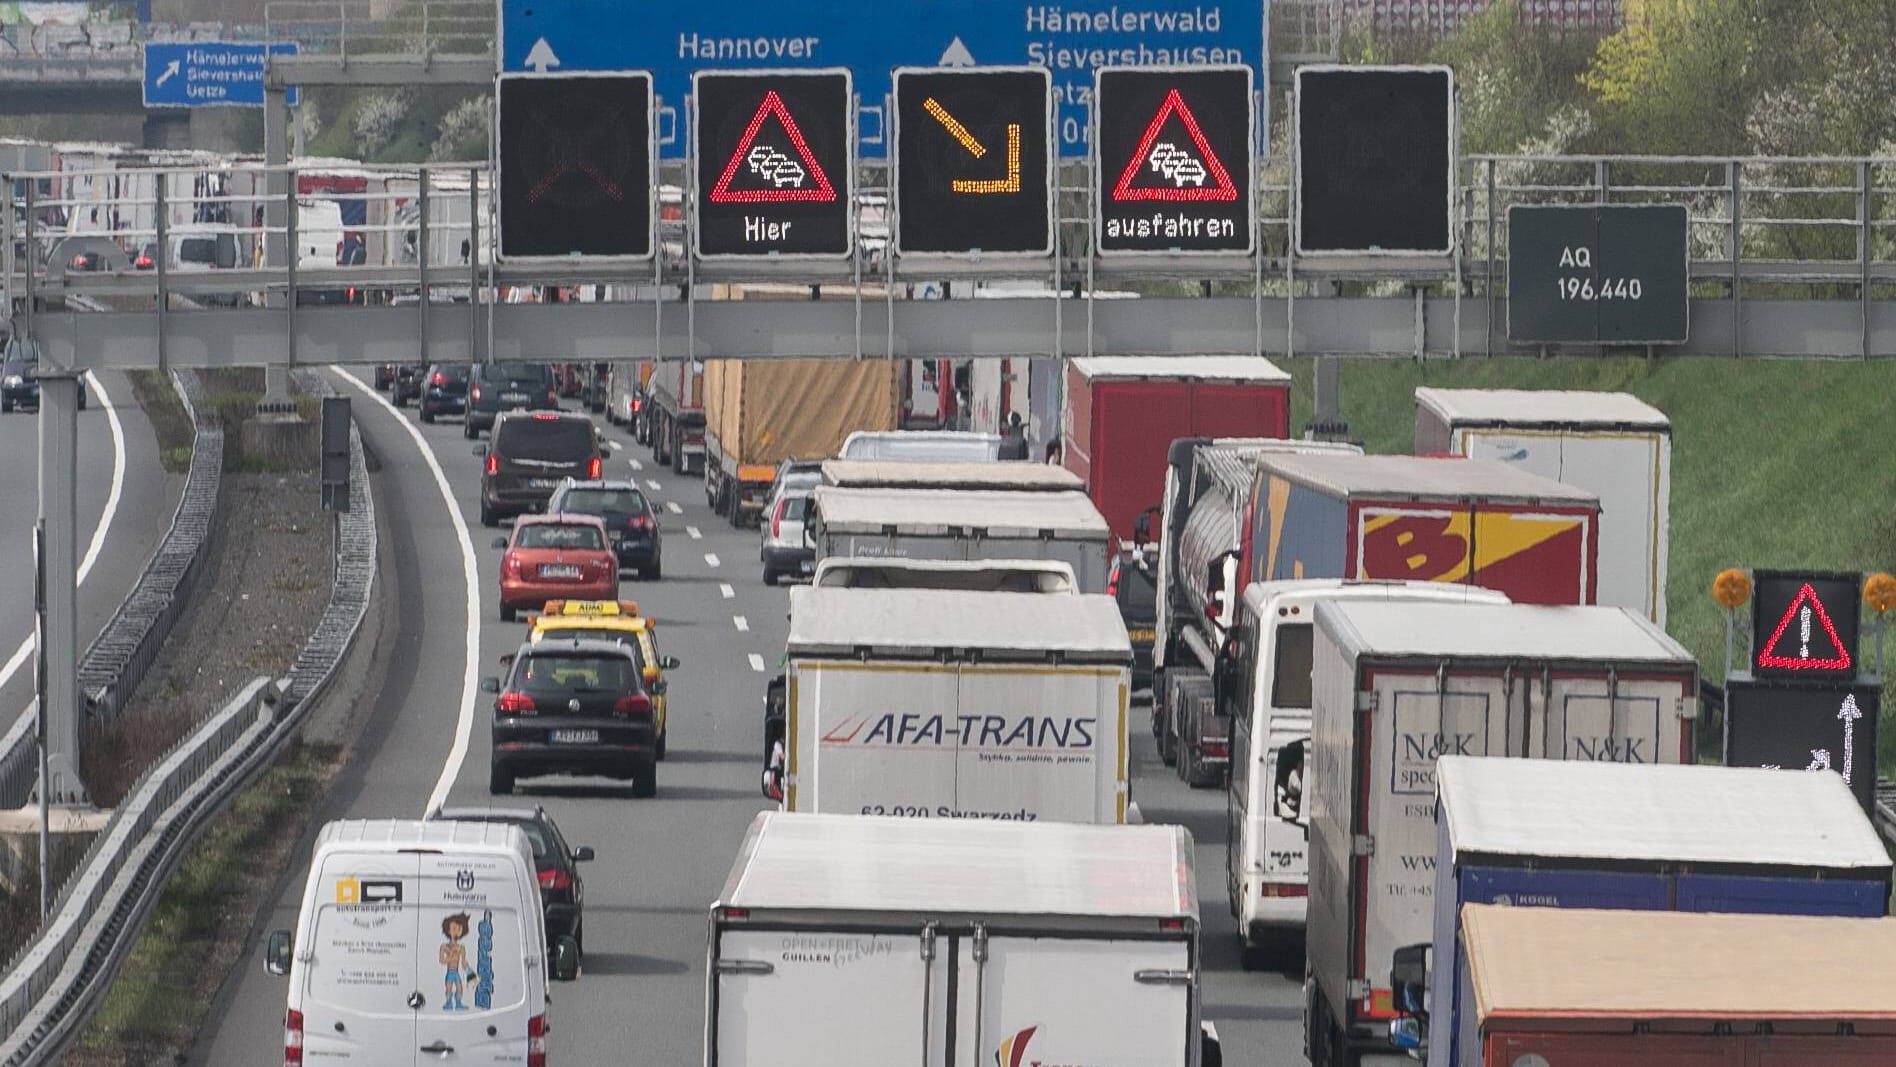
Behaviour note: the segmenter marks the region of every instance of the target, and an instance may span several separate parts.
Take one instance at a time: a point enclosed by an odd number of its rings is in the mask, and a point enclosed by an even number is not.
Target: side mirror
[[[491,548],[505,550],[508,546],[508,540],[504,537],[497,537],[492,540],[491,544]]]
[[[681,662],[676,656],[662,656],[659,661],[662,669],[667,670],[677,669],[681,666]]]
[[[573,858],[573,862],[589,862],[595,860],[595,854],[593,849],[588,846],[580,846],[574,851]]]
[[[486,444],[477,444],[471,447],[471,454],[478,457],[484,457],[488,450]]]
[[[275,976],[287,976],[290,972],[292,961],[292,936],[289,930],[276,930],[268,936],[264,960],[266,971]]]
[[[1161,510],[1157,505],[1149,507],[1140,513],[1135,520],[1133,530],[1133,540],[1141,545],[1151,541],[1151,530],[1153,522],[1161,516]]]
[[[481,679],[480,688],[482,692],[492,694],[498,694],[500,690],[500,681],[498,677],[490,676],[486,676]]]
[[[579,976],[580,953],[577,941],[572,936],[562,936],[555,943],[553,953],[553,976],[556,981],[573,981]]]
[[[1392,998],[1398,1011],[1411,1015],[1426,1016],[1425,999],[1428,984],[1431,945],[1425,942],[1401,947],[1395,951],[1390,974]]]

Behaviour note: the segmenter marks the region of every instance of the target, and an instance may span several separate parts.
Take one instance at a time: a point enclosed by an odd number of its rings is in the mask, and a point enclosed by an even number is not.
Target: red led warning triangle
[[[1182,100],[1176,88],[1168,92],[1119,178],[1111,196],[1117,201],[1231,201],[1237,199],[1237,191],[1224,167],[1208,144],[1195,117]],[[1167,119],[1173,116],[1179,117],[1198,154],[1195,160],[1179,154],[1187,166],[1200,172],[1175,181],[1175,187],[1134,188],[1132,182],[1149,159],[1154,143]],[[1193,166],[1201,160],[1202,168]]]
[[[1756,662],[1759,667],[1777,669],[1833,670],[1837,671],[1850,669],[1851,663],[1849,651],[1845,649],[1826,610],[1808,582],[1801,587],[1767,641],[1760,648]],[[1808,603],[1814,617],[1829,640],[1834,656],[1810,656],[1808,647],[1800,648],[1801,655],[1788,656],[1777,653],[1777,644],[1799,615],[1799,607]],[[1801,631],[1796,637],[1803,638]]]
[[[718,203],[834,202],[837,196],[827,176],[815,160],[801,131],[776,92],[772,90],[767,92],[740,139],[736,148],[708,196],[711,202]],[[767,116],[775,116],[783,127],[801,163],[772,148],[752,145]],[[732,190],[731,185],[740,168],[747,168],[772,186],[768,188]],[[759,159],[749,158],[754,154],[762,154]]]

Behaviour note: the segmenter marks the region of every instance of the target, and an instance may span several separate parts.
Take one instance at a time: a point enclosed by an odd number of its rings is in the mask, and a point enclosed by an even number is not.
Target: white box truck
[[[1141,1067],[1212,1067],[1220,1061],[1215,1040],[1201,1023],[1200,966],[1192,837],[1179,826],[1099,827],[895,820],[764,812],[754,819],[709,918],[704,1067],[833,1067],[838,1064],[968,1067],[1135,1064]]]
[[[1436,760],[1446,755],[1679,764],[1692,759],[1698,680],[1696,663],[1685,649],[1632,609],[1596,606],[1421,604],[1390,602],[1321,603],[1316,607],[1312,675],[1312,742],[1305,793],[1311,830],[1307,929],[1306,1050],[1314,1067],[1412,1063],[1391,1041],[1389,1024],[1397,1019],[1391,977],[1396,950],[1431,938],[1435,879]]]
[[[1017,491],[853,488],[825,485],[815,488],[808,526],[818,561],[834,557],[882,557],[955,560],[1006,559],[1052,559],[1071,564],[1085,593],[1105,591],[1114,551],[1105,520],[1084,493],[1073,491],[1021,492]]]
[[[785,810],[935,818],[968,818],[1113,824],[1127,822],[1130,797],[1126,724],[1131,648],[1114,602],[1105,596],[906,589],[802,587],[790,590],[783,798]]]
[[[1596,603],[1631,608],[1665,627],[1669,513],[1671,430],[1667,415],[1630,394],[1586,391],[1462,390],[1421,387],[1415,390],[1416,418],[1414,441],[1416,454],[1448,453],[1504,462],[1597,494],[1601,502]]]

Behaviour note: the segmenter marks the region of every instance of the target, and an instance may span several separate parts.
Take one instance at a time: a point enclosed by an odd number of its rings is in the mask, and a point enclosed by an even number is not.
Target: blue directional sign
[[[146,108],[232,106],[261,107],[264,102],[264,74],[266,46],[271,55],[297,55],[298,47],[295,42],[260,43],[196,41],[188,42],[148,42],[143,46],[144,62],[143,97]],[[297,104],[297,88],[288,88],[288,104]]]
[[[1049,4],[1024,0],[828,0],[820,4],[741,0],[710,4],[698,0],[501,0],[501,71],[650,70],[662,105],[676,109],[688,94],[693,70],[719,70],[849,67],[864,113],[859,144],[863,157],[886,155],[884,100],[891,91],[890,71],[897,66],[1035,65],[1049,68],[1056,108],[1055,140],[1063,157],[1087,156],[1094,68],[1102,66],[1240,64],[1268,70],[1262,0],[1066,0]],[[687,139],[661,116],[661,149],[666,156],[683,156]]]

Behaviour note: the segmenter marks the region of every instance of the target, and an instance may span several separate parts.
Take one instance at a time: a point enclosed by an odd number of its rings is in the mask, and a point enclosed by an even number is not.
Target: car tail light
[[[634,693],[620,698],[614,703],[613,710],[614,715],[629,716],[633,715],[644,716],[651,716],[653,708],[650,698],[642,693]]]
[[[481,388],[477,385],[470,385],[470,395],[472,400],[478,402],[481,398],[482,393]]]
[[[502,693],[497,700],[496,707],[499,712],[507,714],[532,714],[537,713],[537,707],[533,699],[523,693],[510,691]]]
[[[553,388],[549,388],[546,392],[546,399],[548,403],[557,406],[557,393]]]
[[[547,1057],[546,1016],[543,1014],[530,1017],[528,1027],[527,1067],[547,1067]]]
[[[140,269],[150,269],[153,265],[152,257],[140,254],[134,261],[135,268]]]
[[[599,479],[602,474],[602,458],[595,456],[589,460],[588,469],[588,479]]]
[[[284,1035],[284,1067],[301,1067],[304,1062],[303,1052],[304,1040],[304,1018],[301,1012],[292,1009],[286,1012]]]
[[[1115,558],[1111,566],[1104,595],[1116,597],[1120,578],[1121,560]]]
[[[771,536],[773,540],[780,538],[781,521],[787,504],[787,498],[779,498],[773,510],[771,521]]]
[[[486,474],[493,475],[497,474],[498,468],[497,456],[490,453],[486,459]]]
[[[628,517],[627,526],[628,530],[643,530],[650,527],[650,520],[647,516],[641,515],[633,515]]]
[[[640,398],[633,398],[628,401],[629,412],[636,413],[641,410],[642,402]]]
[[[1203,743],[1202,748],[1203,754],[1210,758],[1228,758],[1229,754],[1226,745],[1221,743]]]
[[[501,569],[503,577],[518,579],[521,575],[521,567],[519,559],[511,551],[503,555],[501,563]]]
[[[1260,896],[1267,898],[1298,898],[1307,897],[1309,888],[1305,885],[1266,883],[1260,886]]]
[[[441,386],[445,385],[447,381],[444,373],[438,372],[431,376],[431,384],[435,386]]]
[[[551,891],[565,891],[572,889],[572,882],[569,876],[562,871],[556,870],[546,870],[538,872],[537,877],[541,889]]]

